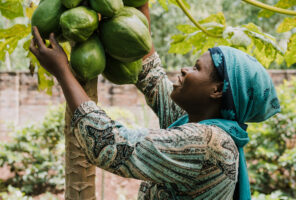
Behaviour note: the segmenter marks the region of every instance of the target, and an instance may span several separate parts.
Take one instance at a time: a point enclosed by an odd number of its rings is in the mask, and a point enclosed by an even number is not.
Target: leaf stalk
[[[183,0],[176,0],[176,1],[186,16],[190,19],[193,24],[203,32],[209,36],[212,37],[218,38],[222,38],[222,35],[215,35],[209,32],[197,22],[189,12],[188,10],[182,1]]]
[[[296,15],[296,11],[290,10],[285,9],[272,6],[265,4],[255,0],[241,0],[247,3],[255,6],[264,9],[275,12],[288,15],[294,15],[294,16]]]

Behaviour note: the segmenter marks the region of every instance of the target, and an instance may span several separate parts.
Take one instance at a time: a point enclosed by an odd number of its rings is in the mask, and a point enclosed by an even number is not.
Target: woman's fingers
[[[47,48],[46,47],[41,37],[37,27],[35,25],[33,28],[33,34],[34,38],[33,38],[35,41],[38,47],[38,48],[43,49]]]
[[[34,37],[31,41],[30,46],[29,48],[32,53],[37,57],[39,54],[39,52],[37,48],[36,49],[36,45],[34,39]]]
[[[59,48],[59,45],[54,36],[54,33],[51,33],[49,39],[50,42],[53,49]]]

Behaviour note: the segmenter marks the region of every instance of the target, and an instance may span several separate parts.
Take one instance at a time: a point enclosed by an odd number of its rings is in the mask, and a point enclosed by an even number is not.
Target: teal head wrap
[[[248,135],[246,131],[247,127],[244,123],[249,122],[260,122],[269,118],[280,111],[280,106],[272,80],[262,65],[253,57],[237,49],[225,46],[220,46],[209,49],[213,62],[220,76],[224,82],[223,90],[221,114],[224,119],[210,119],[199,122],[199,123],[209,125],[215,125],[221,128],[231,136],[238,148],[239,154],[239,166],[238,181],[233,199],[246,200],[250,200],[251,198],[250,186],[248,176],[246,162],[244,155],[243,147],[248,143],[249,139]],[[188,116],[185,115],[172,124],[170,127],[182,125],[188,122]]]

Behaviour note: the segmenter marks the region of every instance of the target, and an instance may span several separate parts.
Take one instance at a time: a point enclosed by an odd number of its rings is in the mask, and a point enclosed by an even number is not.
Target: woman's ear
[[[216,99],[222,98],[223,92],[223,84],[224,86],[223,82],[216,82],[218,83],[214,83],[212,92],[210,96],[211,98]]]

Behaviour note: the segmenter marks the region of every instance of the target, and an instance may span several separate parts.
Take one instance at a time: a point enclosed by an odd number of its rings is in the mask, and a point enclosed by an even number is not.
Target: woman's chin
[[[177,85],[175,85],[174,84],[173,89],[170,95],[171,98],[176,104],[179,98],[180,100],[180,96],[182,98],[181,86]]]

